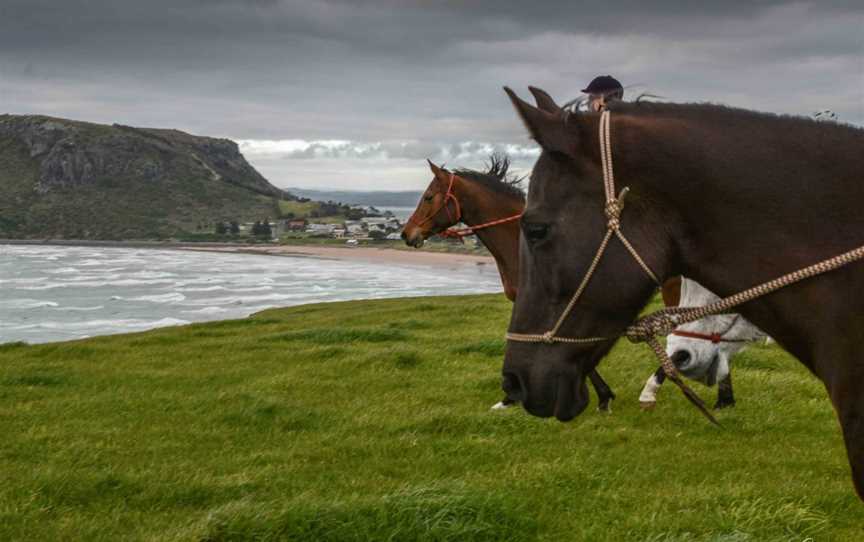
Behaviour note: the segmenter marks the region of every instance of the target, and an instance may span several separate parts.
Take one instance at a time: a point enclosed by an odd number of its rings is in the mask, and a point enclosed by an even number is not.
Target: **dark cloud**
[[[314,161],[302,158],[304,152],[335,166],[368,158],[352,154],[361,149],[387,156],[382,167],[433,153],[447,145],[490,141],[492,145],[529,144],[500,88],[504,84],[523,89],[531,83],[545,88],[562,101],[573,97],[596,73],[613,73],[628,85],[632,94],[644,89],[677,101],[710,101],[798,115],[833,108],[842,121],[864,124],[864,8],[860,2],[524,2],[513,0],[458,2],[313,0],[0,0],[0,111],[38,112],[102,122],[171,127],[246,140],[350,141],[342,156],[331,156],[333,149],[307,151],[282,157],[273,181],[285,185],[301,183],[289,177],[300,171],[299,160],[309,184],[315,184]]]

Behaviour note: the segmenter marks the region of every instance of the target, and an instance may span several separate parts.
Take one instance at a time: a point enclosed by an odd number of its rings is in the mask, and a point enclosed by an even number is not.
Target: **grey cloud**
[[[453,157],[462,141],[486,141],[531,146],[500,88],[506,84],[523,91],[529,83],[545,88],[561,101],[573,98],[594,74],[611,72],[636,91],[647,90],[677,101],[709,101],[778,112],[804,114],[831,107],[843,121],[864,124],[864,8],[859,1],[817,2],[746,1],[694,2],[620,0],[616,2],[430,1],[198,0],[66,0],[0,0],[0,112],[39,112],[94,121],[180,128],[197,133],[256,140],[341,140],[352,142],[339,159],[329,147],[301,151],[322,160],[368,161],[379,154],[393,160],[418,160],[450,144]],[[286,161],[299,168],[300,158]]]
[[[539,155],[539,148],[532,144],[524,145],[495,142],[481,142],[471,141],[456,143],[438,143],[417,141],[401,142],[379,142],[367,143],[343,140],[319,141],[287,140],[283,141],[261,140],[239,140],[240,151],[252,159],[260,156],[285,160],[335,159],[373,160],[422,160],[429,159],[439,163],[454,162],[461,164],[476,164],[487,160],[492,153],[505,154],[513,160],[527,160],[536,159]]]

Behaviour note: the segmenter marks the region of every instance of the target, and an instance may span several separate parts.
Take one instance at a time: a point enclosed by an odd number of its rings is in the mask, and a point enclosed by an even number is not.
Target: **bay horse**
[[[479,239],[495,259],[506,297],[511,301],[515,300],[518,275],[519,218],[525,205],[525,194],[519,187],[520,180],[509,175],[509,161],[505,156],[491,155],[486,173],[463,168],[451,172],[428,161],[433,177],[420,199],[414,212],[407,221],[401,235],[406,244],[418,248],[430,237],[443,233],[460,222],[466,224]],[[596,370],[587,374],[598,396],[598,410],[608,411],[616,395]],[[492,408],[506,407],[515,403],[506,397]],[[516,218],[487,227],[477,227],[510,217]]]
[[[675,275],[690,276],[724,298],[748,289],[738,311],[779,343],[823,382],[840,422],[857,494],[864,500],[864,364],[859,356],[864,344],[864,266],[858,258],[864,239],[864,130],[855,127],[704,104],[613,103],[605,113],[566,113],[543,90],[532,88],[538,108],[504,88],[523,123],[543,150],[533,169],[527,204],[521,222],[519,293],[513,307],[502,371],[504,391],[533,415],[571,421],[588,405],[584,375],[593,370],[621,335],[644,340],[657,352],[659,345],[649,330],[632,324],[653,293],[656,282]],[[811,278],[789,284],[790,273],[806,270]],[[833,270],[815,276],[819,267]]]

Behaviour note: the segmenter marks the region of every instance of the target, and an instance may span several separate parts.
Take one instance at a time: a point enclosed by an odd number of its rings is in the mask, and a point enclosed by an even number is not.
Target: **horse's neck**
[[[518,254],[519,232],[518,221],[513,221],[476,230],[475,234],[494,257],[509,295],[515,288],[518,281]],[[499,193],[473,183],[470,198],[463,203],[463,222],[469,226],[477,226],[496,220],[513,216],[522,212],[525,203],[519,198]]]
[[[864,167],[864,156],[847,151],[850,144],[840,132],[818,139],[814,126],[781,120],[747,119],[719,127],[699,120],[637,119],[632,121],[621,116],[613,129],[613,150],[617,188],[629,185],[634,193],[624,214],[627,227],[637,251],[652,245],[662,248],[651,258],[661,274],[680,273],[692,277],[721,296],[727,296],[852,249],[864,244],[864,215],[860,211],[860,201],[864,201],[864,183],[857,182]],[[864,280],[860,274],[839,271],[807,282],[795,293],[791,288],[743,305],[739,310],[746,318],[782,342],[787,349],[811,367],[817,353],[827,348],[822,337],[830,334],[827,322],[844,322],[843,314],[864,312]],[[818,300],[821,319],[800,317],[810,306],[800,293],[804,288],[811,300]],[[831,294],[843,290],[843,297]]]
[[[770,121],[758,118],[720,127],[699,119],[637,118],[621,116],[611,130],[617,190],[629,185],[635,194],[629,199],[637,203],[624,210],[624,219],[639,216],[632,224],[664,245],[659,236],[669,235],[682,267],[664,270],[689,276],[723,296],[864,244],[864,218],[858,202],[864,201],[864,183],[852,182],[853,173],[823,164],[828,154],[840,161],[842,157],[821,143],[806,146],[781,130],[785,126],[761,125]],[[637,208],[640,191],[651,204]],[[803,139],[813,139],[807,131]]]

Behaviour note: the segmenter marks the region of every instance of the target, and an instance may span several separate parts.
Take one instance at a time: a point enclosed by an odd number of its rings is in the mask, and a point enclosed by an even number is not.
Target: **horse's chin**
[[[406,240],[406,244],[414,248],[420,248],[424,245],[425,241],[422,235],[419,235],[407,241]]]
[[[532,415],[545,418],[554,416],[558,420],[562,422],[569,422],[581,414],[587,407],[589,403],[589,396],[587,387],[583,378],[575,378],[563,375],[558,377],[553,386],[554,391],[551,401],[538,402],[530,400],[523,402],[523,407]]]

